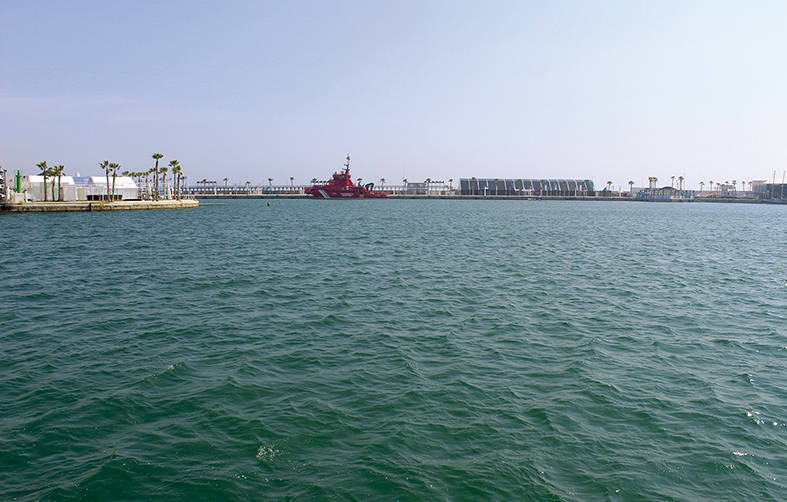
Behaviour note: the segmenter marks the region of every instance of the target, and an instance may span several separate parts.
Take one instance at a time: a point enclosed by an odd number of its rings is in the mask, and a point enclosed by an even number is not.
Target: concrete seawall
[[[147,210],[170,209],[183,209],[198,208],[199,202],[194,199],[185,200],[137,201],[135,200],[107,202],[95,201],[40,202],[10,203],[0,202],[0,213],[22,213],[45,212],[111,211]]]

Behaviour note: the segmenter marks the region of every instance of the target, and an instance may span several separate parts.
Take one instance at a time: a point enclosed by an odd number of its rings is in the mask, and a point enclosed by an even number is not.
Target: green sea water
[[[240,200],[183,211],[2,215],[0,307],[0,500],[786,500],[787,489],[787,207],[761,205],[586,202],[391,200],[370,201]]]

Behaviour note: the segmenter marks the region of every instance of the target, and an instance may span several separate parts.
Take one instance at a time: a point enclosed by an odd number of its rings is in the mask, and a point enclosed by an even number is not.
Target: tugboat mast
[[[350,156],[349,152],[346,157],[346,161],[344,165],[346,174],[347,173],[349,173]]]

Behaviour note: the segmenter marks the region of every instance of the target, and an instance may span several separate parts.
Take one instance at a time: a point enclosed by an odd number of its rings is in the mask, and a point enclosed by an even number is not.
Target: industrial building
[[[594,196],[595,192],[592,180],[568,179],[505,179],[473,178],[461,178],[459,188],[460,195],[495,196],[526,196],[530,195],[539,196]]]

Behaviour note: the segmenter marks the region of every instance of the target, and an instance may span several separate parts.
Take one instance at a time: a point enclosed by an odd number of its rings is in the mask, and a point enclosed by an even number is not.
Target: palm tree
[[[431,180],[430,178],[426,178],[425,180],[426,190],[426,195],[428,196],[430,193],[430,188]]]
[[[675,177],[674,175],[670,177],[671,179],[671,187],[675,188],[674,187],[674,183]]]
[[[712,193],[713,190],[713,188],[714,182],[712,180],[709,180],[709,189]]]
[[[99,167],[104,170],[106,175],[107,189],[107,197],[109,197],[110,184],[109,183],[110,162],[107,160],[105,160],[100,163]]]
[[[179,162],[176,160],[171,160],[168,165],[171,169],[173,177],[173,184],[176,180],[176,176],[177,172],[176,169],[179,165]],[[166,187],[165,185],[165,189],[166,191]]]
[[[182,186],[182,167],[179,163],[174,166],[173,171],[173,176],[175,176],[175,198],[180,200],[181,196]]]
[[[47,201],[47,191],[46,187],[47,177],[49,172],[49,168],[46,161],[43,161],[35,165],[41,170],[41,175],[43,175],[43,183],[44,201]]]
[[[228,184],[229,179],[230,178],[226,177],[224,178],[223,179],[223,180],[225,184],[226,187]]]
[[[737,181],[733,179],[732,182],[733,190],[736,191],[737,191]]]
[[[58,196],[58,200],[63,201],[61,182],[61,178],[63,174],[64,170],[64,165],[58,165],[53,168],[53,173],[57,176]],[[55,198],[53,193],[53,199]]]
[[[611,189],[612,181],[608,181],[606,182],[607,186],[607,191],[611,193]]]
[[[269,187],[273,185],[272,184],[273,178],[268,178],[269,183]]]
[[[145,172],[145,181],[146,193],[149,197],[153,198],[153,196],[150,185],[150,181],[149,178],[152,173],[153,175],[154,169],[152,168]]]
[[[173,198],[177,199],[178,197],[179,176],[181,171],[180,163],[176,160],[174,160],[169,163],[169,165],[171,168],[173,180],[174,187],[173,188]]]
[[[381,178],[380,181],[380,187],[382,191],[384,188],[385,178]]]
[[[49,174],[52,179],[51,182],[52,188],[51,186],[52,200],[55,201],[55,187],[56,179],[55,177],[57,176],[55,167],[53,167],[49,169]]]
[[[450,190],[453,190],[452,184],[453,180],[452,178],[449,178],[449,186]]]
[[[247,187],[247,192],[246,190],[247,197],[250,193],[250,186],[251,182],[247,180],[245,183]]]
[[[293,187],[294,179],[294,177],[292,176],[290,176],[291,188]]]
[[[159,169],[158,167],[159,163],[159,159],[163,158],[163,155],[159,153],[153,153],[152,158],[156,160],[154,169],[153,167],[154,179],[154,192],[153,199],[158,200],[158,177]]]
[[[685,178],[682,176],[678,176],[679,188],[680,191],[684,190],[683,189],[683,182]]]
[[[630,187],[630,193],[633,193],[633,186],[634,182],[631,180],[629,181],[628,182],[628,183]]]
[[[164,195],[165,199],[168,198],[166,181],[167,173],[170,169],[167,167],[161,167],[159,170],[162,176],[161,187],[161,188],[164,192]]]
[[[699,184],[701,193],[703,191],[704,185],[705,184],[704,181],[700,181]]]
[[[110,165],[110,169],[111,169],[113,173],[112,180],[112,196],[111,200],[113,200],[114,202],[115,196],[115,187],[117,171],[120,167],[120,165],[116,163],[111,163]]]
[[[403,193],[406,193],[408,181],[405,177],[402,181],[403,181]]]

